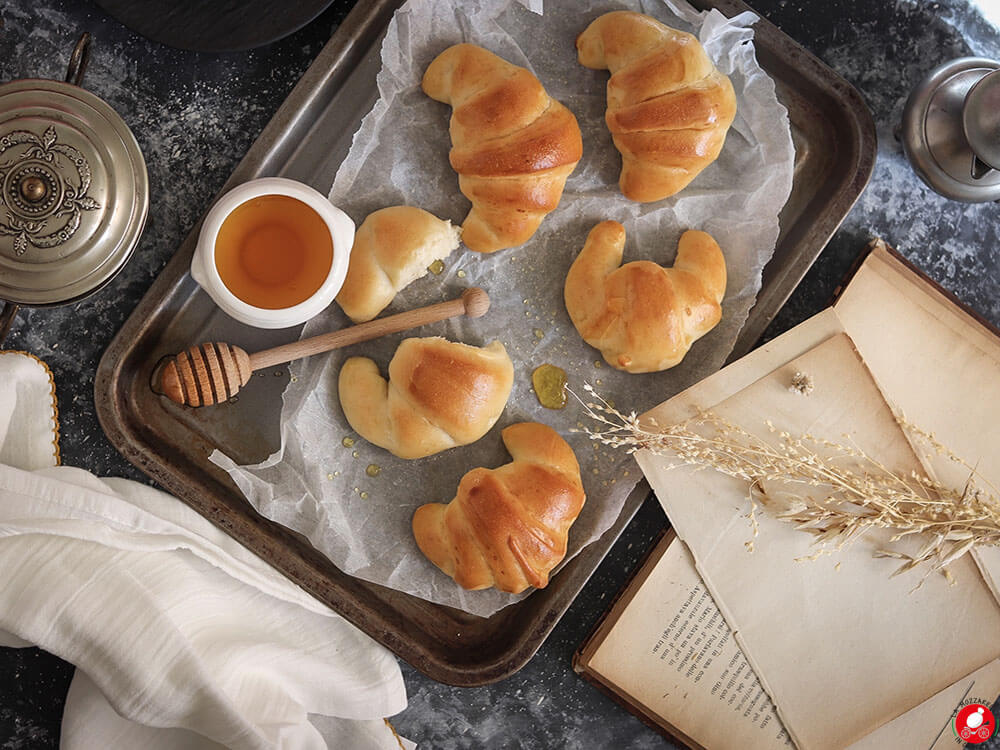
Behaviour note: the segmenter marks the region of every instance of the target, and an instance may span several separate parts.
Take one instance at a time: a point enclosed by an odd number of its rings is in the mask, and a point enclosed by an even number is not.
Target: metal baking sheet
[[[259,462],[279,447],[280,395],[288,379],[285,367],[256,374],[260,381],[241,392],[238,403],[202,410],[182,408],[151,392],[151,370],[161,358],[202,340],[226,341],[253,351],[286,342],[290,332],[249,329],[220,313],[187,273],[199,228],[195,227],[119,332],[99,363],[94,390],[98,415],[109,440],[129,460],[164,487],[425,674],[445,683],[468,686],[500,680],[521,668],[536,651],[649,493],[644,482],[630,495],[615,525],[562,569],[548,587],[484,619],[347,576],[297,534],[258,515],[227,476],[206,458],[216,446],[242,464]],[[757,59],[776,81],[778,97],[788,108],[797,155],[792,194],[781,215],[781,232],[773,259],[764,270],[763,288],[735,347],[734,357],[750,350],[850,209],[869,179],[877,147],[872,117],[855,89],[764,19],[756,25]],[[403,0],[359,0],[222,189],[256,177],[278,175],[300,180],[326,193],[359,123],[375,101],[380,46],[386,25]],[[740,0],[694,0],[695,7],[716,7],[729,16],[749,9]]]

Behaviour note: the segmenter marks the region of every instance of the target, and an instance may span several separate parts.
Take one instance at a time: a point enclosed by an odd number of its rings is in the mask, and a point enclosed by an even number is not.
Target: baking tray
[[[585,548],[555,576],[548,587],[484,619],[351,577],[339,570],[301,536],[257,514],[229,478],[206,458],[216,446],[240,463],[257,463],[279,447],[280,395],[289,377],[284,367],[257,374],[257,382],[241,391],[238,402],[204,410],[184,409],[153,393],[149,386],[152,369],[161,358],[203,340],[223,340],[253,351],[288,341],[291,333],[247,328],[218,311],[187,273],[199,229],[196,225],[102,356],[94,382],[98,417],[110,441],[131,463],[321,600],[432,679],[465,687],[499,680],[519,670],[537,650],[649,493],[644,482],[629,496],[615,524],[599,539]],[[758,59],[776,82],[778,95],[789,111],[797,157],[792,194],[781,215],[781,232],[773,258],[764,270],[763,288],[735,347],[734,356],[750,350],[863,190],[873,167],[876,145],[873,119],[856,90],[766,20],[755,25]],[[382,36],[392,15],[403,0],[360,0],[260,135],[222,190],[254,177],[276,175],[301,180],[327,193],[361,119],[375,102]],[[750,9],[739,0],[694,0],[697,7],[716,7],[729,16]]]

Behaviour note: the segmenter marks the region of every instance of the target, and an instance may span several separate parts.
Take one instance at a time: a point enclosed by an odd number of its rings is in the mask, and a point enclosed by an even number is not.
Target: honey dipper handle
[[[469,288],[458,298],[374,320],[339,330],[251,354],[249,359],[251,370],[257,370],[372,339],[461,315],[480,318],[489,308],[489,298],[486,292],[479,288]]]

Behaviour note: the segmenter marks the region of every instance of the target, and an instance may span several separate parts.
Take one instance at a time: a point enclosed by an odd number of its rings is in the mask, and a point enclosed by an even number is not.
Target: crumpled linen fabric
[[[22,353],[0,352],[0,645],[37,645],[78,666],[64,712],[61,747],[67,750],[101,747],[141,747],[155,750],[217,748],[303,750],[344,747],[395,750],[402,745],[385,719],[406,707],[406,693],[398,663],[390,653],[175,498],[150,487],[124,479],[102,479],[80,469],[58,466],[57,415],[51,376],[42,362]]]

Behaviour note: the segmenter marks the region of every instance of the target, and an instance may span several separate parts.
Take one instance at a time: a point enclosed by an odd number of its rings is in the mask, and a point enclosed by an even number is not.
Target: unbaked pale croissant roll
[[[422,209],[408,206],[394,206],[375,211],[366,217],[357,231],[344,284],[336,298],[345,313],[357,324],[374,318],[389,304],[400,290],[428,272],[428,267],[433,261],[447,257],[459,244],[458,230],[447,222]]]
[[[682,234],[673,268],[666,268],[649,261],[633,261],[621,266],[625,237],[624,227],[615,221],[604,221],[592,229],[582,250],[568,272],[564,288],[565,305],[574,325],[584,340],[599,350],[610,365],[632,373],[655,372],[673,367],[681,361],[694,341],[712,329],[721,318],[721,304],[726,288],[726,267],[721,248],[708,233],[690,230]]]
[[[483,348],[449,341],[439,337],[406,339],[400,344],[389,365],[389,380],[385,381],[372,359],[357,357],[349,358],[341,368],[338,384],[340,402],[348,422],[362,437],[404,459],[420,458],[457,446],[475,442],[489,431],[504,409],[513,385],[513,365],[502,344],[496,341]]]
[[[429,97],[453,106],[450,128],[452,144],[450,163],[459,175],[460,190],[473,204],[462,226],[462,240],[470,249],[486,253],[520,245],[532,236],[545,216],[558,206],[566,180],[582,156],[581,132],[574,116],[565,106],[550,97],[533,74],[474,44],[457,44],[438,55],[423,75],[422,88]]]
[[[497,469],[475,468],[466,473],[460,481],[455,497],[448,504],[432,503],[419,507],[412,520],[413,533],[420,549],[429,560],[466,589],[481,589],[493,586],[502,591],[518,594],[530,586],[541,588],[547,585],[550,571],[565,557],[569,529],[579,514],[585,501],[578,463],[570,446],[550,427],[537,423],[519,423],[503,429],[502,438],[513,460]]]
[[[626,198],[641,202],[656,201],[677,193],[718,157],[736,111],[736,97],[730,80],[716,69],[695,36],[671,28],[646,15],[629,11],[613,11],[596,18],[576,40],[579,63],[589,68],[609,70],[606,121],[623,161],[619,185]]]

